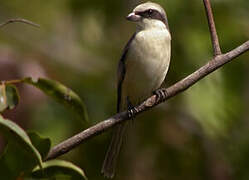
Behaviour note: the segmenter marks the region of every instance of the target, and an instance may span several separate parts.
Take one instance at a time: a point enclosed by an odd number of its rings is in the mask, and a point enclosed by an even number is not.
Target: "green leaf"
[[[60,83],[56,81],[42,78],[40,78],[36,81],[34,81],[30,78],[27,78],[23,81],[34,86],[38,88],[42,91],[47,95],[53,98],[58,102],[71,109],[81,118],[85,119],[86,121],[88,120],[88,116],[85,105],[81,99],[77,94],[67,87]]]
[[[13,176],[13,178],[20,175],[21,174],[30,170],[35,166],[38,164],[41,168],[42,163],[41,156],[34,146],[31,143],[31,142],[29,138],[23,129],[22,129],[15,123],[6,119],[4,119],[0,114],[0,132],[7,140],[8,138],[8,146],[4,153],[3,154],[0,159],[0,177],[6,177],[1,174],[6,174],[7,171],[9,175],[9,176]]]
[[[0,87],[0,112],[2,112],[8,107],[7,102],[6,89],[5,84],[1,84]]]
[[[13,180],[19,179],[16,177],[23,177],[24,175],[28,175],[37,164],[37,161],[25,150],[19,145],[14,143],[15,142],[9,142],[6,147],[4,152],[1,156],[0,161],[0,177],[6,177],[4,178],[10,180],[14,179]]]
[[[7,99],[8,109],[12,109],[16,106],[18,105],[19,101],[19,95],[17,89],[14,85],[6,85],[6,93]]]
[[[35,132],[28,132],[28,135],[32,143],[39,152],[41,154],[42,158],[42,159],[46,158],[47,155],[50,149],[51,145],[51,140],[48,138],[41,137],[40,135]]]
[[[83,180],[87,180],[87,178],[84,173],[84,171],[75,165],[70,162],[65,161],[61,160],[49,160],[51,161],[44,162],[42,166],[43,166],[43,169],[38,168],[40,167],[36,167],[33,169],[32,176],[34,178],[52,178],[57,177],[61,175],[65,175],[71,177],[71,179]]]
[[[19,97],[18,92],[15,86],[13,85],[9,85],[1,84],[0,87],[0,112],[2,112],[7,109],[13,109],[19,102]]]

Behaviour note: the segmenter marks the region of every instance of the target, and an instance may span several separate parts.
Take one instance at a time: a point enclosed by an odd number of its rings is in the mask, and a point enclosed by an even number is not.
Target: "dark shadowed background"
[[[116,66],[125,44],[135,30],[135,25],[125,20],[125,16],[140,2],[135,0],[56,0],[50,1],[46,0],[2,0],[0,7],[0,23],[12,18],[24,18],[41,25],[40,29],[19,23],[11,24],[0,29],[0,80],[8,80],[30,76],[34,78],[43,77],[57,80],[71,88],[82,97],[87,106],[90,120],[90,125],[80,121],[68,110],[44,95],[37,89],[23,85],[18,86],[20,91],[21,101],[16,109],[5,113],[5,117],[13,120],[26,129],[36,130],[45,137],[51,137],[53,146],[86,128],[115,114],[116,108]],[[187,179],[196,180],[213,179],[217,180],[228,179],[249,179],[249,65],[249,54],[247,53],[239,58],[202,80],[185,92],[154,109],[139,116],[130,128],[120,158],[116,179],[121,180],[162,180],[166,179],[175,180]],[[183,78],[207,62],[212,56],[212,48],[203,4],[201,0],[159,0],[154,2],[160,3],[166,10],[172,35],[172,57],[170,69],[164,85],[168,86]],[[227,52],[249,39],[249,0],[211,0],[222,51]],[[83,169],[90,180],[104,179],[100,174],[101,167],[110,138],[110,130],[88,141],[60,158],[72,161]]]

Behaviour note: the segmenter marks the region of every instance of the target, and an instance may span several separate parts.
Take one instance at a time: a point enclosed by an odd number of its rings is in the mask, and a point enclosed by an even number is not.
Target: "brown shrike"
[[[169,29],[167,17],[165,11],[159,4],[148,2],[139,5],[127,16],[127,20],[134,22],[137,24],[136,31],[128,42],[124,49],[123,53],[118,66],[118,89],[117,112],[124,111],[140,103],[147,98],[160,87],[166,76],[170,62],[171,50],[171,35]],[[125,122],[114,128],[112,139],[103,164],[102,173],[107,177],[112,178],[114,175],[118,157],[121,147],[123,138],[127,124],[127,122]]]

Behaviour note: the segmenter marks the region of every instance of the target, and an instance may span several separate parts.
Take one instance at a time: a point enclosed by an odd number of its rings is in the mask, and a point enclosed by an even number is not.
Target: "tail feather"
[[[123,123],[114,128],[113,132],[112,139],[107,152],[105,158],[102,168],[101,172],[105,177],[109,178],[113,178],[115,174],[115,170],[117,163],[117,162],[121,148],[124,135],[127,124],[127,122]]]

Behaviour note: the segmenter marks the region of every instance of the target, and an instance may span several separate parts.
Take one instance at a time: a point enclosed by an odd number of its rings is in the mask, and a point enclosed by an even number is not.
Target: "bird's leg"
[[[167,95],[167,93],[166,89],[158,89],[154,91],[153,90],[153,94],[157,96],[156,100],[157,102],[158,103],[166,99]]]
[[[129,99],[129,97],[127,97],[127,102],[128,116],[129,118],[134,119],[135,115],[138,111],[132,104]]]

